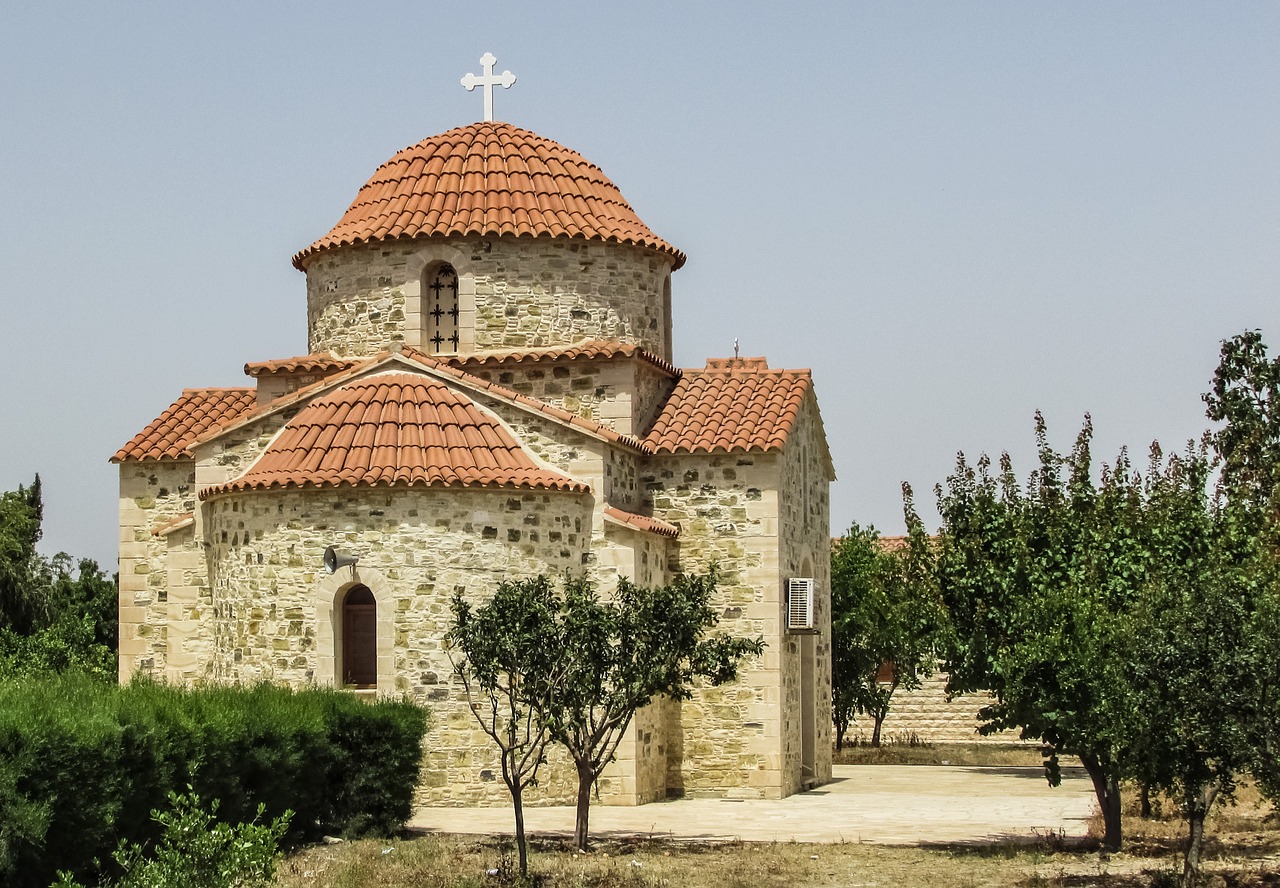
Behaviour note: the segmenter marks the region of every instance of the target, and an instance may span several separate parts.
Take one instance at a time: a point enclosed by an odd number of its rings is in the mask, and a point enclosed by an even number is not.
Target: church
[[[432,804],[507,804],[496,752],[476,724],[443,643],[456,591],[479,603],[505,578],[584,575],[607,596],[621,575],[649,587],[718,564],[719,631],[765,639],[766,647],[729,686],[697,688],[689,701],[657,700],[639,713],[600,785],[602,802],[635,805],[672,797],[778,798],[831,780],[829,486],[834,474],[810,371],[771,368],[764,358],[710,357],[702,367],[678,368],[672,359],[673,276],[687,257],[648,228],[601,169],[563,145],[516,126],[488,119],[432,136],[395,154],[375,171],[331,230],[292,257],[306,281],[306,354],[247,362],[242,388],[188,388],[112,457],[119,470],[120,680],[144,673],[177,683],[211,682],[338,686],[358,695],[405,695],[431,710],[417,801]],[[541,771],[535,801],[569,801],[577,785],[573,768],[555,751]]]

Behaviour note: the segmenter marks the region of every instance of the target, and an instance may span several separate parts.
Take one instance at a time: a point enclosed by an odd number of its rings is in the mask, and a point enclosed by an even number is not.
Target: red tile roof
[[[250,411],[257,398],[252,388],[205,388],[201,389],[185,389],[180,398],[115,453],[110,461],[174,459],[187,455],[187,448],[201,436],[229,424]]]
[[[516,364],[578,360],[607,360],[621,358],[638,358],[673,376],[678,376],[681,371],[668,361],[632,343],[602,340],[586,340],[566,347],[546,348],[452,356],[445,359],[451,365],[465,369],[473,369],[479,367],[494,367]]]
[[[371,486],[478,486],[560,490],[578,492],[590,491],[585,484],[539,466],[495,419],[440,381],[422,375],[392,372],[360,378],[315,397],[295,416],[243,477],[200,491],[201,499],[240,490],[354,485]]]
[[[249,362],[244,365],[244,374],[254,378],[282,373],[287,374],[328,374],[348,369],[361,362],[357,359],[349,359],[337,358],[328,354],[310,354],[308,355],[267,361]]]
[[[770,370],[762,359],[711,359],[704,370],[685,370],[644,440],[656,453],[697,452],[768,451],[782,449],[812,384],[810,370]]]
[[[610,505],[606,505],[603,510],[605,519],[637,530],[655,533],[660,535],[674,538],[680,536],[681,530],[679,526],[659,519],[626,511]]]
[[[500,235],[566,237],[641,245],[671,255],[676,269],[685,262],[684,254],[654,234],[633,211],[615,185],[599,169],[576,152],[529,131],[501,122],[479,122],[434,136],[401,151],[377,169],[340,220],[328,234],[294,256],[294,265],[303,270],[310,257],[321,251],[346,245],[425,236]]]

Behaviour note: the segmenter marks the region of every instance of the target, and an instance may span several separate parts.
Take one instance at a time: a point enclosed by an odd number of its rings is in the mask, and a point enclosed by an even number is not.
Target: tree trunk
[[[1189,835],[1187,849],[1185,854],[1182,884],[1187,888],[1201,884],[1201,855],[1203,843],[1205,822],[1210,809],[1219,791],[1219,785],[1214,783],[1202,785],[1193,796],[1186,812],[1186,817],[1189,828]]]
[[[1145,780],[1140,783],[1140,816],[1145,819],[1150,819],[1152,816],[1152,809],[1150,799],[1150,783]]]
[[[843,748],[846,731],[849,723],[838,718],[835,720],[836,738],[836,751],[840,752]]]
[[[577,761],[576,766],[579,781],[576,808],[574,839],[575,846],[579,851],[588,851],[590,799],[591,791],[595,781],[595,774],[589,763]]]
[[[871,746],[875,748],[879,748],[881,744],[882,725],[887,714],[887,710],[878,712],[874,714],[873,731],[871,741]]]
[[[1109,854],[1119,852],[1122,844],[1121,798],[1118,778],[1107,774],[1101,763],[1096,757],[1081,755],[1080,759],[1091,779],[1099,806],[1104,818],[1104,835],[1102,843],[1102,851]]]
[[[511,787],[515,821],[516,841],[518,850],[519,866],[521,879],[527,878],[527,848],[522,803],[522,790],[516,787]]]
[[[1187,848],[1184,858],[1184,866],[1182,884],[1188,888],[1199,884],[1201,873],[1201,851],[1203,839],[1205,816],[1203,812],[1198,811],[1188,814],[1189,835]]]

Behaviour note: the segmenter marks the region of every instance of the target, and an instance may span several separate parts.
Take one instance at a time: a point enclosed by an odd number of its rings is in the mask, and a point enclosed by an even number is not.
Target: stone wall
[[[654,516],[681,526],[681,536],[670,544],[669,572],[703,572],[714,562],[721,572],[715,605],[721,616],[718,630],[740,637],[764,636],[768,645],[761,659],[746,663],[736,683],[720,687],[696,687],[692,699],[667,709],[667,787],[669,794],[712,797],[780,797],[782,790],[779,702],[775,690],[781,655],[778,647],[780,611],[776,556],[778,456],[771,454],[694,454],[657,456],[647,461],[639,478],[652,501]]]
[[[217,643],[207,677],[218,681],[334,684],[340,680],[340,597],[356,582],[370,587],[378,606],[378,693],[405,694],[431,708],[419,801],[500,804],[506,796],[495,748],[475,722],[442,641],[452,619],[450,601],[458,591],[478,604],[503,580],[580,571],[590,544],[591,498],[576,494],[482,489],[340,489],[241,493],[221,496],[206,502],[213,580],[213,633]],[[535,799],[572,797],[572,767],[554,757]],[[357,565],[328,576],[320,557],[329,544],[360,557]],[[535,544],[529,532],[529,517],[536,516],[543,534]]]
[[[197,506],[194,459],[124,462],[119,465],[119,613],[120,621],[119,676],[123,682],[140,672],[179,679],[188,665],[182,653],[199,647],[199,639],[185,637],[197,629],[208,594],[206,569],[202,551],[190,526],[166,532],[166,527],[193,513]],[[171,651],[171,634],[185,641]]]
[[[432,351],[424,340],[421,304],[422,271],[437,262],[450,262],[459,275],[459,353],[567,345],[587,339],[606,339],[635,343],[661,356],[668,353],[662,289],[671,269],[672,257],[643,247],[564,238],[536,237],[471,237],[447,239],[416,239],[334,249],[319,254],[307,263],[309,349],[314,352],[332,351],[342,357],[372,355],[393,341]]]
[[[831,680],[829,479],[816,402],[811,391],[792,427],[782,462],[779,498],[779,587],[792,577],[808,577],[814,579],[813,632],[786,633],[781,664],[783,705],[782,727],[784,795],[801,790],[808,784],[830,782],[832,742]],[[781,594],[785,608],[785,589]]]
[[[917,740],[931,743],[946,742],[981,742],[1004,743],[1019,742],[1018,731],[1006,731],[986,736],[976,733],[981,722],[977,717],[978,710],[988,704],[992,698],[985,694],[966,694],[949,701],[946,697],[946,673],[937,673],[924,681],[921,688],[911,691],[896,691],[892,699],[890,710],[881,729],[886,742],[907,742]],[[852,740],[863,734],[870,739],[871,723],[864,725],[856,721],[850,727],[848,739]]]
[[[675,380],[670,374],[641,359],[624,357],[612,360],[557,362],[545,361],[512,364],[501,368],[485,366],[467,368],[472,374],[602,424],[621,434],[641,436],[647,431],[663,402],[674,386]]]

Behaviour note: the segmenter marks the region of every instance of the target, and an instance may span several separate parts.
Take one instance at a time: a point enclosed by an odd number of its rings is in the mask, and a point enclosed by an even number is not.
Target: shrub
[[[425,726],[425,711],[407,702],[364,703],[347,693],[318,689],[297,692],[265,684],[248,688],[218,687],[190,690],[142,680],[120,689],[78,674],[40,678],[29,676],[0,681],[0,885],[47,886],[57,869],[69,870],[76,878],[91,878],[111,868],[110,853],[120,840],[142,845],[157,838],[160,827],[149,812],[164,808],[168,795],[188,786],[202,798],[219,800],[218,818],[227,822],[251,822],[260,813],[272,819],[294,810],[287,840],[295,843],[327,833],[354,835],[395,832],[409,815]]]
[[[158,847],[149,855],[143,846],[122,840],[113,857],[124,872],[115,888],[256,888],[270,884],[279,858],[279,843],[287,831],[292,812],[286,812],[267,825],[260,824],[263,812],[261,804],[253,821],[232,825],[216,820],[219,804],[215,798],[205,809],[196,793],[181,795],[171,792],[169,796],[170,811],[153,810],[150,817],[163,830]],[[63,870],[53,888],[84,888],[70,872]]]

